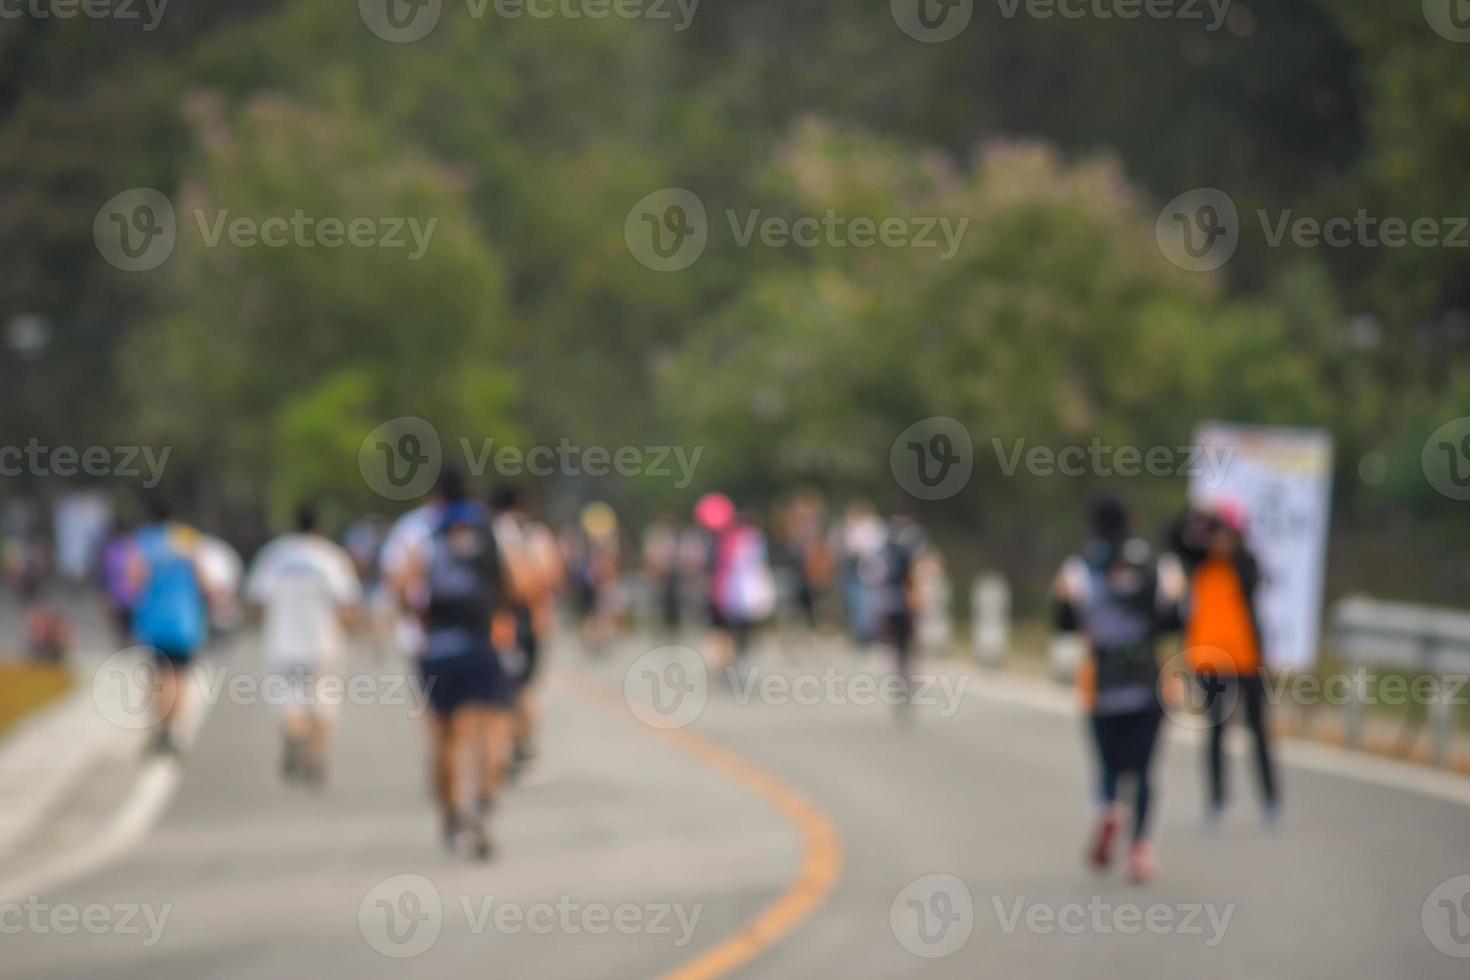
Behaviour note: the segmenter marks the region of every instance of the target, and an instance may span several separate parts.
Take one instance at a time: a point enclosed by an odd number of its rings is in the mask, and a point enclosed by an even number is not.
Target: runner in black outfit
[[[1100,871],[1110,865],[1119,820],[1118,795],[1122,778],[1133,778],[1134,798],[1129,877],[1140,884],[1151,877],[1155,868],[1149,837],[1148,815],[1152,796],[1150,769],[1162,712],[1159,689],[1158,641],[1164,631],[1178,628],[1179,589],[1182,578],[1176,566],[1157,565],[1146,542],[1129,536],[1130,517],[1122,503],[1112,497],[1095,502],[1092,515],[1093,539],[1082,554],[1066,560],[1055,584],[1058,629],[1065,632],[1082,632],[1087,638],[1090,654],[1079,676],[1099,760],[1101,814],[1088,857]]]
[[[468,498],[463,479],[456,473],[445,473],[439,488],[443,503],[434,532],[421,553],[414,556],[410,569],[411,592],[422,597],[426,644],[421,663],[423,678],[430,701],[436,795],[440,806],[446,845],[454,851],[466,845],[477,858],[487,859],[493,849],[486,823],[508,763],[516,688],[491,643],[492,619],[505,600],[507,578],[485,508]],[[466,753],[479,756],[476,807],[471,809],[461,768]]]

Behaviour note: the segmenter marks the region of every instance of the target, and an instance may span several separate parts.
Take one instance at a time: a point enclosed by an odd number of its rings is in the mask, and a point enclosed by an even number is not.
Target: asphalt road
[[[1049,690],[950,668],[903,728],[871,683],[876,662],[839,650],[763,654],[754,687],[691,670],[688,655],[630,644],[597,663],[563,649],[547,679],[543,768],[506,798],[497,826],[501,856],[489,866],[459,861],[439,851],[424,771],[425,744],[415,704],[390,665],[355,664],[364,684],[343,710],[331,784],[320,794],[279,784],[273,709],[248,695],[217,697],[188,759],[178,796],[145,842],[87,877],[0,909],[0,955],[6,975],[31,978],[174,978],[458,976],[593,978],[730,975],[772,977],[950,977],[1445,978],[1467,976],[1470,952],[1470,880],[1441,884],[1470,872],[1470,813],[1456,801],[1311,768],[1285,769],[1286,820],[1274,830],[1262,826],[1243,759],[1236,759],[1236,801],[1222,829],[1202,826],[1198,747],[1175,741],[1163,746],[1158,822],[1159,877],[1146,888],[1090,873],[1079,859],[1089,824],[1089,770],[1080,721]],[[230,676],[259,677],[248,647],[238,663],[213,665]]]

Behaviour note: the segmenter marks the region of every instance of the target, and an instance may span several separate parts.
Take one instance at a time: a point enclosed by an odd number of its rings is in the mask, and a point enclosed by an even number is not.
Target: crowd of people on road
[[[1064,561],[1053,586],[1058,631],[1084,635],[1089,653],[1078,675],[1097,760],[1100,811],[1087,857],[1099,871],[1109,867],[1122,821],[1121,784],[1132,782],[1128,877],[1141,884],[1154,876],[1156,861],[1149,835],[1154,781],[1151,774],[1160,727],[1169,703],[1186,695],[1171,683],[1180,675],[1160,669],[1160,640],[1167,634],[1182,633],[1188,681],[1197,685],[1207,719],[1208,823],[1218,825],[1226,804],[1223,741],[1235,704],[1244,703],[1267,824],[1279,819],[1280,798],[1265,717],[1263,638],[1255,598],[1260,579],[1259,565],[1246,545],[1247,514],[1238,501],[1223,499],[1190,511],[1169,530],[1167,550],[1159,555],[1135,532],[1133,517],[1119,498],[1103,497],[1093,503],[1090,539],[1082,551]]]
[[[894,674],[908,690],[928,579],[943,575],[941,559],[916,521],[855,501],[832,519],[821,495],[801,492],[776,510],[768,529],[724,493],[702,495],[686,517],[664,512],[644,526],[639,549],[627,547],[629,532],[611,505],[594,500],[558,529],[539,517],[518,488],[502,485],[478,497],[462,474],[446,468],[428,498],[391,521],[372,514],[354,520],[335,541],[310,503],[296,508],[293,529],[259,548],[245,574],[208,536],[178,520],[163,495],[148,497],[146,520],[114,529],[97,556],[100,590],[118,645],[146,647],[156,664],[154,753],[181,752],[177,724],[189,696],[186,674],[219,625],[233,621],[236,592],[258,613],[266,669],[286,681],[280,723],[282,778],[318,788],[328,779],[334,704],[323,686],[343,675],[355,635],[366,650],[392,650],[414,663],[428,701],[429,777],[447,848],[485,859],[495,850],[489,823],[505,787],[537,759],[538,718],[535,687],[551,636],[568,610],[584,653],[603,657],[630,625],[639,591],[647,621],[669,638],[704,629],[707,661],[734,680],[748,670],[759,631],[771,623],[796,636],[844,633],[854,647],[891,650]],[[1109,868],[1118,837],[1129,834],[1128,877],[1146,882],[1156,871],[1150,836],[1155,748],[1173,690],[1158,657],[1162,639],[1177,634],[1206,720],[1207,819],[1218,824],[1228,799],[1223,737],[1236,705],[1243,706],[1268,823],[1279,815],[1280,798],[1265,714],[1263,640],[1254,597],[1262,575],[1246,543],[1247,514],[1229,499],[1190,511],[1173,525],[1157,553],[1138,533],[1123,502],[1104,496],[1091,507],[1089,542],[1064,562],[1053,583],[1056,630],[1084,637],[1088,654],[1078,674],[1097,766],[1100,810],[1087,855],[1097,869]],[[4,566],[10,584],[34,606],[45,593],[44,553],[10,549]]]
[[[642,543],[642,585],[655,619],[666,635],[675,636],[691,625],[709,625],[708,661],[734,678],[744,671],[756,634],[765,625],[778,624],[785,630],[810,636],[839,629],[860,649],[881,645],[892,652],[895,673],[907,691],[925,594],[919,586],[924,574],[942,574],[941,559],[917,523],[904,515],[881,518],[869,503],[854,504],[839,521],[829,521],[822,496],[810,492],[798,494],[777,511],[769,533],[727,495],[712,492],[697,500],[689,524],[666,512],[646,527]]]

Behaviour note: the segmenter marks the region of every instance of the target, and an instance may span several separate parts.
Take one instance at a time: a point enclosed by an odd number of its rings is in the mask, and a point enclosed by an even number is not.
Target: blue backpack
[[[139,531],[136,540],[139,551],[148,571],[147,580],[138,599],[134,621],[134,634],[137,642],[167,652],[188,654],[203,645],[208,635],[208,617],[204,592],[184,538],[194,532],[172,525],[158,524]]]

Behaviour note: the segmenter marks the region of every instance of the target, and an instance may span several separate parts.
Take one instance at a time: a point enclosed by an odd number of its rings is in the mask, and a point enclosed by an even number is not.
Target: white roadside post
[[[971,603],[973,642],[978,662],[990,667],[1000,667],[1009,652],[1011,591],[1008,581],[998,572],[986,572],[976,577],[971,590]]]
[[[916,571],[919,611],[917,632],[920,649],[928,656],[948,655],[953,635],[953,624],[951,606],[951,588],[942,563],[938,561],[923,561]]]

